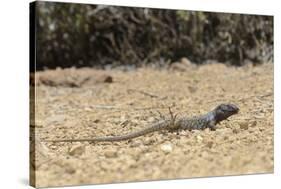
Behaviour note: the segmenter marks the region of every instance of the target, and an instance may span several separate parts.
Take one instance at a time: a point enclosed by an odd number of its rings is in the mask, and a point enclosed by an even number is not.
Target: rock
[[[176,63],[172,63],[170,67],[171,67],[172,70],[179,71],[186,71],[187,69],[188,68],[184,65],[178,62],[174,62]]]
[[[214,143],[213,141],[208,141],[206,144],[206,145],[208,148],[212,148],[212,147]]]
[[[255,127],[257,125],[257,121],[255,120],[254,120],[250,122],[250,126],[253,127]]]
[[[249,123],[245,121],[241,121],[243,122],[239,122],[240,129],[247,130],[249,126]]]
[[[56,150],[58,147],[54,145],[51,145],[50,147],[52,150]]]
[[[190,60],[188,58],[184,57],[181,59],[181,63],[186,66],[192,66],[192,64]]]
[[[136,140],[132,140],[131,144],[130,142],[130,147],[134,147],[132,148],[136,147],[139,147],[142,143],[140,141]]]
[[[111,149],[104,152],[105,157],[110,158],[117,157],[117,152]]]
[[[259,119],[264,119],[265,117],[265,115],[261,114],[257,115],[254,115],[254,118]]]
[[[184,57],[182,58],[181,58],[180,62],[175,62],[171,64],[171,68],[172,70],[181,71],[185,71],[191,68],[194,68],[194,65],[192,65],[191,61],[188,59]]]
[[[78,145],[74,146],[70,149],[68,153],[70,154],[68,155],[74,156],[78,156],[82,155],[85,151],[85,146],[81,145]]]
[[[144,140],[143,143],[145,145],[149,145],[153,143],[155,141],[151,138],[148,138]]]
[[[149,117],[147,120],[147,121],[152,123],[153,122],[155,121],[155,117]]]
[[[100,121],[99,119],[96,119],[92,122],[97,123],[101,122]]]
[[[184,136],[185,137],[189,135],[191,133],[187,130],[181,130],[183,131],[179,131],[180,136]]]
[[[167,144],[162,144],[160,148],[164,153],[169,153],[173,151],[173,145],[169,143],[165,143]]]
[[[199,135],[197,136],[196,137],[196,138],[198,142],[202,142],[203,141],[203,137]]]
[[[198,135],[203,131],[197,130],[191,130],[190,132],[194,135]]]

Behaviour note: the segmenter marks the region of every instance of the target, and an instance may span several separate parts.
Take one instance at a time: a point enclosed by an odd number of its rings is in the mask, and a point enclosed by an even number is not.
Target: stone
[[[167,144],[162,144],[160,148],[164,153],[171,153],[173,150],[173,145],[169,143],[165,143]]]
[[[105,157],[110,158],[117,157],[117,152],[113,150],[110,149],[110,150],[105,151],[104,153]]]
[[[254,120],[250,122],[250,126],[253,127],[255,127],[257,125],[257,121],[255,120]]]
[[[185,65],[186,66],[191,66],[192,64],[190,60],[188,58],[184,57],[182,58],[181,59],[181,63]]]
[[[144,140],[143,143],[145,145],[149,145],[153,143],[155,141],[151,138],[148,138]]]
[[[113,77],[109,75],[105,74],[103,74],[96,78],[96,81],[102,83],[102,82],[107,83],[112,83],[113,81]]]
[[[70,154],[68,155],[74,156],[78,156],[82,155],[85,151],[85,146],[81,145],[78,145],[74,146],[70,149],[68,153]]]
[[[171,69],[177,71],[182,71],[182,72],[187,70],[187,67],[184,65],[178,62],[175,62],[171,64]]]
[[[196,137],[196,138],[198,142],[202,142],[203,141],[203,137],[199,135],[197,136]]]
[[[249,126],[248,122],[244,121],[243,122],[239,122],[240,129],[247,130]]]

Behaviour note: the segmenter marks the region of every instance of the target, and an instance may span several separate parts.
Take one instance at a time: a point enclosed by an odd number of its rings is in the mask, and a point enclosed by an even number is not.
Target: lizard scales
[[[127,140],[139,137],[156,131],[165,130],[203,130],[209,128],[214,131],[216,124],[239,112],[239,108],[233,104],[221,104],[211,111],[203,115],[190,118],[180,118],[177,120],[175,116],[170,111],[171,115],[170,119],[160,121],[149,126],[141,130],[127,134],[118,136],[109,136],[84,139],[72,139],[44,140],[47,142],[81,142],[85,141],[92,142],[110,142]]]

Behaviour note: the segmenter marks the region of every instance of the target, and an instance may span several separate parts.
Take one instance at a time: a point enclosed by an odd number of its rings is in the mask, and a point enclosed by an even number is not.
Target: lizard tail
[[[124,135],[116,136],[111,136],[99,137],[87,139],[70,139],[52,140],[45,140],[45,142],[82,142],[86,141],[91,142],[108,142],[121,141],[139,137],[140,136],[142,136],[152,132],[161,130],[166,129],[170,126],[170,122],[168,121],[163,121],[161,122],[155,123],[155,124],[143,129],[143,130],[138,131]]]

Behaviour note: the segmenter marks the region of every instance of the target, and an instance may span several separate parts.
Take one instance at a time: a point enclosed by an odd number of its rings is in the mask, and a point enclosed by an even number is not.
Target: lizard
[[[215,108],[211,111],[207,113],[202,115],[189,118],[184,117],[182,118],[176,119],[177,115],[173,115],[172,111],[169,109],[171,115],[171,119],[164,119],[149,126],[141,130],[133,132],[128,134],[116,136],[108,136],[92,138],[78,139],[65,139],[49,140],[45,140],[45,142],[82,142],[86,141],[91,142],[113,142],[118,141],[129,140],[135,138],[154,132],[162,130],[167,130],[171,131],[180,130],[203,130],[207,128],[211,130],[215,130],[217,124],[231,116],[236,114],[239,112],[239,108],[233,104],[220,104]]]

